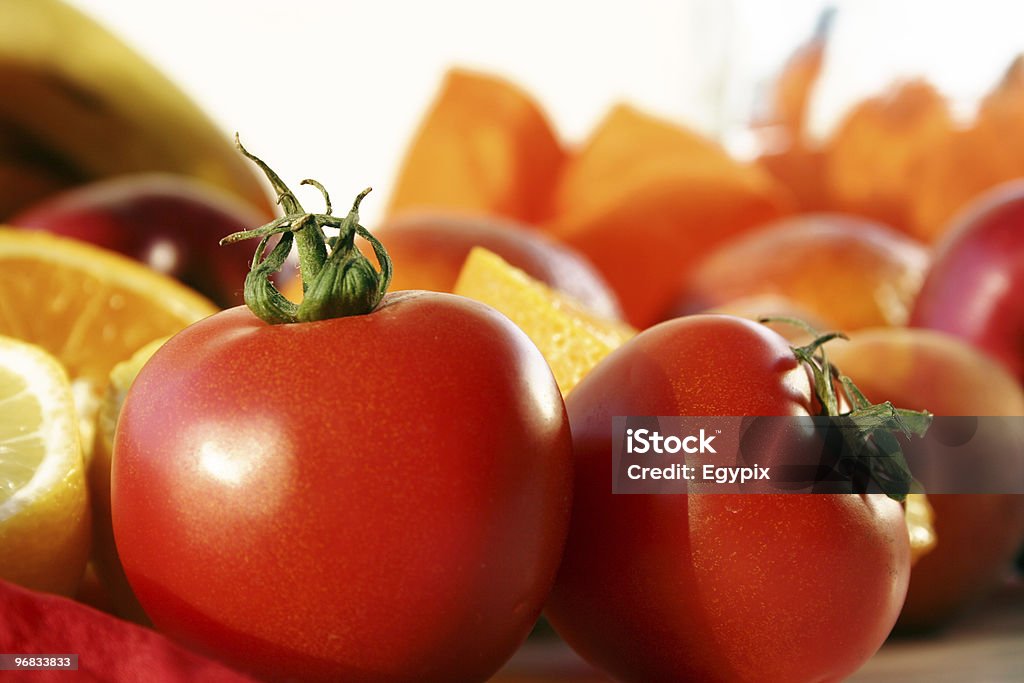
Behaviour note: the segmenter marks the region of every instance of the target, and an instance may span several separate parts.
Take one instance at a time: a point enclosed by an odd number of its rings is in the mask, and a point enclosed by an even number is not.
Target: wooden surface
[[[966,617],[942,634],[924,639],[892,639],[860,670],[849,679],[848,683],[1024,683],[1024,582],[1016,581],[994,596],[982,607]],[[491,683],[610,683],[611,679],[592,669],[558,640],[528,642]]]

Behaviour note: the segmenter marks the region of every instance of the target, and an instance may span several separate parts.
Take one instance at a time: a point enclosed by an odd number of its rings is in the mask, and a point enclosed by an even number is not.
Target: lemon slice
[[[61,364],[42,349],[20,341],[0,336],[0,577],[33,589],[72,595],[83,573],[90,548],[90,519],[84,465],[70,383]]]
[[[476,246],[468,256],[454,288],[454,293],[486,303],[504,314],[527,334],[545,357],[564,396],[568,394],[591,368],[609,353],[636,334],[636,330],[624,323],[595,315],[568,296],[553,290],[524,272],[510,265],[494,253]]]
[[[93,443],[94,418],[111,369],[147,342],[176,332],[189,324],[218,310],[212,303],[179,282],[118,254],[72,239],[0,227],[0,334],[35,343],[52,354],[62,363],[71,378],[82,431],[82,441],[87,460]]]

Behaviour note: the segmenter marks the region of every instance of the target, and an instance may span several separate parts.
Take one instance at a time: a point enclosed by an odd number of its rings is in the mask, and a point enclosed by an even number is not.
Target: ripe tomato
[[[477,681],[490,676],[527,636],[552,585],[567,528],[571,488],[570,438],[563,403],[547,365],[527,337],[500,314],[481,304],[446,293],[402,292],[387,296],[373,313],[306,323],[267,325],[245,308],[230,309],[199,322],[170,340],[141,371],[126,399],[116,434],[112,486],[114,534],[129,582],[158,629],[198,649],[264,677],[332,681]]]
[[[649,415],[809,415],[818,412],[808,375],[782,337],[761,325],[734,317],[703,315],[672,320],[644,331],[601,362],[570,394],[566,403],[572,427],[576,475],[572,520],[563,563],[546,611],[554,627],[578,653],[622,681],[838,681],[855,670],[879,648],[895,622],[907,588],[910,546],[900,504],[882,495],[770,494],[613,495],[611,417]]]

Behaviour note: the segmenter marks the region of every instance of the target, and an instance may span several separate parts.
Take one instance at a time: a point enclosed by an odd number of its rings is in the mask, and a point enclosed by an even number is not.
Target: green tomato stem
[[[222,245],[256,237],[260,239],[244,288],[244,300],[253,313],[269,324],[303,322],[370,313],[378,306],[393,277],[391,260],[383,246],[366,228],[359,224],[358,207],[371,188],[358,194],[349,213],[343,219],[333,216],[330,197],[323,185],[313,179],[304,179],[301,184],[316,187],[322,193],[326,206],[325,214],[307,213],[295,195],[270,167],[243,147],[236,133],[236,145],[241,153],[252,161],[264,172],[278,196],[278,202],[284,209],[285,215],[261,227],[232,234],[221,240]],[[277,290],[270,277],[282,268],[294,243],[297,248],[300,272],[303,282],[303,300],[297,304],[289,300]],[[371,243],[379,268],[379,272],[355,245],[356,235]],[[275,235],[281,236],[276,246],[265,256],[268,241]],[[339,236],[327,238],[324,228],[339,229]]]
[[[850,465],[870,479],[890,498],[903,502],[908,492],[920,490],[920,484],[913,478],[897,437],[924,436],[933,418],[932,413],[895,408],[889,401],[879,404],[872,404],[848,376],[842,375],[829,362],[824,345],[837,338],[846,339],[844,334],[836,332],[821,334],[803,322],[789,318],[762,318],[760,322],[784,322],[796,325],[809,332],[813,338],[807,345],[791,348],[797,360],[809,368],[812,374],[815,394],[822,406],[823,416],[831,417],[842,435],[846,451],[850,456]],[[844,396],[852,406],[852,410],[841,413],[839,398],[836,391],[836,381],[842,387]]]

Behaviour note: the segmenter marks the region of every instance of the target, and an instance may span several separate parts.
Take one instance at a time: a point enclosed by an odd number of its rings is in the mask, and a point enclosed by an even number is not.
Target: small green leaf
[[[844,414],[839,413],[839,403],[834,384],[835,373],[827,358],[823,345],[837,338],[847,338],[841,333],[836,332],[819,335],[809,326],[796,320],[766,318],[761,321],[781,320],[805,329],[817,336],[808,344],[791,348],[798,361],[806,365],[812,372],[815,392],[827,415],[833,417],[841,432],[845,448],[841,458],[842,468],[855,482],[858,477],[868,478],[889,497],[902,502],[911,490],[920,490],[920,485],[912,476],[897,435],[902,434],[907,437],[924,435],[933,419],[930,413],[895,408],[891,403],[872,404],[848,376],[839,374],[838,379],[848,399],[852,404],[853,410]]]

